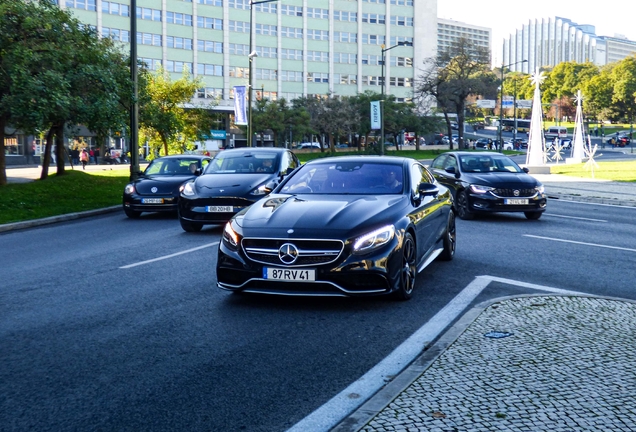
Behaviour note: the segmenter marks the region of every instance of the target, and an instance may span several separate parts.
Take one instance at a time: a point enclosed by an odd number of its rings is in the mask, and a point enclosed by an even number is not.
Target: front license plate
[[[263,268],[263,278],[267,279],[289,281],[315,281],[315,269],[287,269],[267,268]]]
[[[529,204],[529,200],[527,199],[505,199],[504,202],[507,205],[527,205]]]
[[[233,212],[233,206],[206,206],[206,212],[211,212],[215,213],[217,212],[226,213]]]
[[[164,203],[164,199],[162,198],[143,198],[142,200],[142,204],[162,204]]]

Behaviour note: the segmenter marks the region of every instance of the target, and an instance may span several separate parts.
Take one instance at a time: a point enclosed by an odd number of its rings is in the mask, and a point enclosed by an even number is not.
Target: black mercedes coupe
[[[144,212],[177,212],[177,204],[179,197],[179,187],[185,182],[197,176],[205,168],[212,158],[204,155],[189,155],[183,154],[166,156],[155,159],[149,164],[140,177],[126,186],[123,193],[123,208],[126,215],[130,218],[137,218]]]
[[[458,152],[447,152],[434,159],[430,166],[434,176],[442,184],[451,189],[454,197],[457,216],[466,220],[473,219],[478,213],[507,212],[523,212],[527,219],[535,220],[539,219],[546,208],[547,200],[543,185],[535,178],[528,174],[527,168],[521,168],[510,157],[494,152]]]
[[[239,148],[224,150],[217,154],[202,175],[184,184],[181,188],[179,204],[179,220],[184,232],[199,232],[205,224],[224,224],[235,214],[267,195],[279,184],[281,180],[300,165],[298,158],[289,150],[282,148],[261,147],[263,148]]]
[[[417,274],[437,258],[450,261],[455,254],[456,235],[452,196],[449,190],[437,182],[427,168],[414,159],[398,157],[356,156],[342,156],[314,160],[305,164],[285,179],[271,194],[235,215],[225,226],[219,249],[216,271],[218,286],[223,289],[238,292],[314,296],[364,296],[390,294],[402,300],[411,299]]]

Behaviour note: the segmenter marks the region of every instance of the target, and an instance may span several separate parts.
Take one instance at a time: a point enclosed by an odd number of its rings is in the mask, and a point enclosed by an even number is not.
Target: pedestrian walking
[[[83,168],[84,171],[85,169],[85,168],[89,161],[89,154],[86,149],[87,148],[83,148],[80,154],[79,158]]]

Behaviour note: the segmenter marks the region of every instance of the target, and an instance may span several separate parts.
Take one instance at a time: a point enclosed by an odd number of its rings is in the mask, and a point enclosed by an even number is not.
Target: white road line
[[[391,378],[399,373],[421,354],[423,348],[440,334],[458,315],[462,313],[490,282],[490,278],[478,277],[470,284],[433,317],[390,354],[360,378],[311,414],[292,427],[288,432],[327,431],[331,429],[346,416],[355,410],[386,384]]]
[[[592,243],[575,241],[563,239],[531,235],[526,234],[522,236],[528,237],[547,240],[559,242],[569,243],[590,246],[604,248],[620,250],[634,252],[636,252],[636,249],[621,247],[606,245]]]
[[[147,264],[167,259],[175,257],[181,255],[197,251],[206,248],[214,246],[219,244],[219,242],[215,242],[201,246],[183,251],[168,255],[148,260],[127,265],[119,267],[121,269],[126,269]]]
[[[358,380],[292,427],[286,432],[300,432],[311,431],[316,432],[329,431],[347,416],[352,413],[384,386],[391,378],[399,373],[422,353],[422,349],[450,325],[491,282],[498,282],[525,288],[561,294],[583,294],[578,292],[491,276],[484,275],[477,277],[452,300],[432,318],[384,359]]]
[[[587,205],[604,206],[612,207],[616,207],[626,209],[634,209],[636,210],[635,206],[626,205],[614,204],[599,203],[595,202],[577,201],[569,199],[558,199],[559,204],[560,203],[571,203]],[[557,200],[554,200],[550,202],[553,202]]]
[[[605,223],[609,221],[605,220],[595,219],[590,218],[576,217],[561,215],[560,215],[545,213],[545,216],[561,218],[572,219],[589,221],[598,222],[603,222]]]

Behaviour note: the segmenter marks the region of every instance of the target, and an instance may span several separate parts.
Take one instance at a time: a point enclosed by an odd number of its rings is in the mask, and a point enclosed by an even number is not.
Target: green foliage
[[[155,153],[159,155],[178,154],[192,149],[195,141],[200,138],[202,133],[208,133],[211,128],[213,118],[206,111],[205,106],[190,108],[184,106],[191,101],[197,89],[203,85],[200,78],[193,78],[185,67],[179,80],[173,81],[169,73],[162,69],[152,72],[142,68],[140,75],[144,77],[140,80],[139,97],[139,112],[140,126],[139,143],[148,141],[151,150],[151,158]]]

